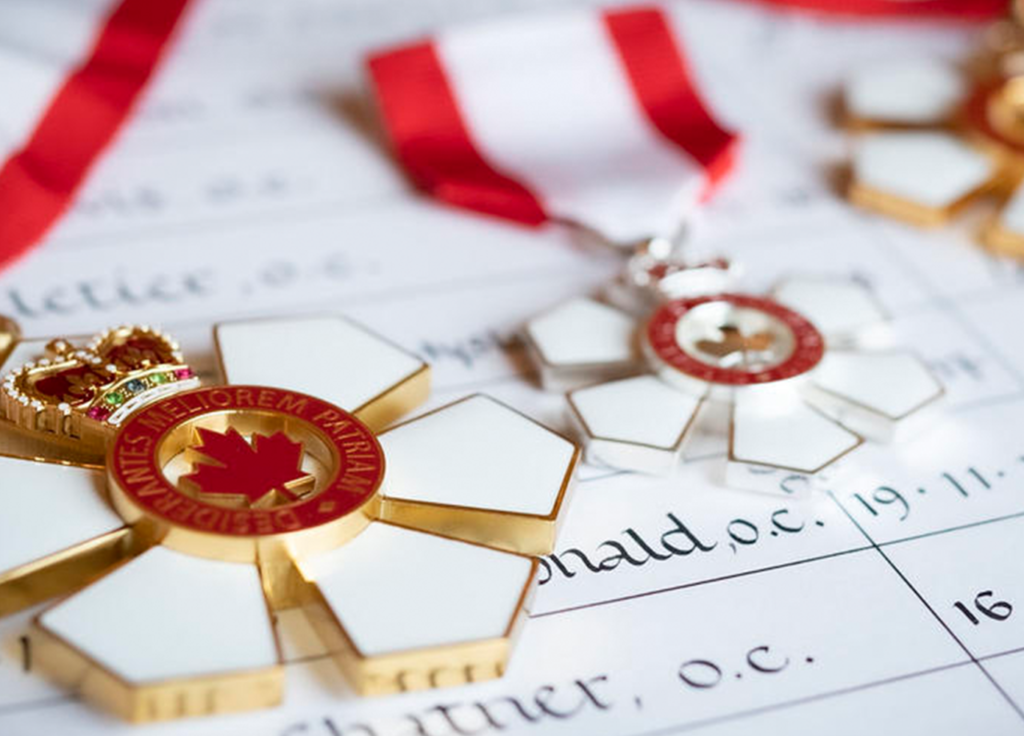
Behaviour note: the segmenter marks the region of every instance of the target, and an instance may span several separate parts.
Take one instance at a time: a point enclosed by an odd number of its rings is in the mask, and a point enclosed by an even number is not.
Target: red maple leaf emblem
[[[188,449],[193,456],[193,472],[180,478],[198,493],[214,496],[223,501],[239,502],[249,507],[263,507],[295,502],[312,490],[314,478],[301,469],[303,452],[301,443],[292,441],[282,431],[269,436],[253,433],[251,445],[235,428],[230,428],[224,433],[198,428],[199,444]]]

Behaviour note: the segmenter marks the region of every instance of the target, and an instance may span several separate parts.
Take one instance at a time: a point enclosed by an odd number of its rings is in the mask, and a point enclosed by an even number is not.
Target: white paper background
[[[957,59],[977,32],[947,26],[833,23],[763,11],[748,3],[681,2],[671,8],[712,107],[746,136],[742,170],[706,211],[705,241],[744,261],[755,289],[792,270],[851,274],[874,286],[907,342],[923,353],[946,384],[950,398],[944,419],[925,437],[897,448],[867,448],[844,478],[803,504],[718,489],[719,464],[698,445],[676,479],[655,481],[586,468],[557,550],[566,573],[552,563],[505,679],[483,685],[376,700],[356,700],[296,614],[281,615],[289,659],[286,705],[268,712],[140,728],[125,726],[43,683],[25,659],[19,639],[33,610],[0,622],[0,734],[244,734],[254,736],[555,734],[788,733],[1019,733],[1024,702],[1024,610],[975,626],[953,607],[984,592],[1023,607],[1024,425],[1024,296],[1017,267],[991,260],[970,244],[971,219],[948,232],[921,233],[853,211],[833,192],[832,176],[846,149],[831,117],[839,80],[860,64],[930,52]],[[605,280],[617,266],[611,255],[580,246],[565,229],[527,230],[435,205],[413,194],[378,144],[360,97],[359,60],[364,50],[464,18],[551,7],[549,2],[197,1],[177,49],[117,148],[98,168],[72,212],[37,253],[0,277],[0,312],[16,317],[29,335],[88,332],[123,320],[154,322],[179,335],[197,368],[212,370],[210,322],[236,315],[341,310],[420,354],[436,366],[433,405],[482,389],[561,427],[561,400],[538,391],[514,335],[525,318]],[[593,567],[622,553],[631,557],[596,572]],[[8,30],[31,5],[0,19]]]

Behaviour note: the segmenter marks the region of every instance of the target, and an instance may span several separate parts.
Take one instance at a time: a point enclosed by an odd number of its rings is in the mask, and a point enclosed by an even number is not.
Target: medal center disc
[[[130,523],[147,522],[161,542],[182,551],[222,559],[255,559],[258,543],[284,538],[323,550],[340,545],[363,529],[376,512],[385,465],[382,448],[369,428],[348,412],[314,397],[280,389],[252,386],[224,386],[198,389],[163,399],[135,413],[122,425],[108,449],[107,470],[112,500],[119,513]]]
[[[647,330],[647,352],[657,368],[667,368],[704,382],[731,385],[760,384],[792,378],[813,368],[823,357],[824,343],[822,336],[810,322],[795,312],[767,298],[734,294],[723,294],[714,296],[674,300],[662,304],[650,319]]]
[[[681,317],[676,325],[676,342],[685,351],[699,361],[713,367],[739,370],[753,373],[777,367],[791,356],[795,348],[795,338],[791,329],[781,320],[766,312],[746,307],[738,307],[724,300],[698,305]]]

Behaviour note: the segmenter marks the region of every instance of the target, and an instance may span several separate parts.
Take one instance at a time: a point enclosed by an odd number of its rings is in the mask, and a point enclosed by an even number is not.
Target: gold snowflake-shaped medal
[[[493,679],[502,673],[535,575],[534,555],[550,552],[578,457],[574,444],[485,395],[473,395],[402,424],[387,426],[427,398],[430,368],[418,359],[343,317],[311,317],[222,323],[215,334],[224,385],[202,387],[170,338],[148,327],[123,327],[105,332],[88,344],[21,340],[9,321],[0,335],[0,364],[7,370],[0,399],[0,490],[6,510],[0,519],[0,615],[61,595],[32,619],[33,666],[95,703],[135,722],[271,706],[283,697],[284,669],[272,612],[301,606],[355,690],[371,695]]]
[[[992,29],[987,56],[971,74],[943,61],[923,59],[897,62],[867,68],[849,78],[844,91],[844,112],[848,126],[856,133],[850,167],[849,199],[858,205],[921,226],[939,226],[968,205],[988,195],[999,202],[998,210],[989,217],[980,234],[983,243],[997,253],[1024,259],[1024,190],[1020,186],[1024,173],[1024,29],[1008,21]]]

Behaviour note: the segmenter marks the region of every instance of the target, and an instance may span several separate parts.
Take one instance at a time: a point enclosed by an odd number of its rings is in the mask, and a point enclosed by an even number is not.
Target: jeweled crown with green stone
[[[122,326],[99,333],[85,347],[77,347],[67,339],[54,339],[47,344],[44,355],[13,370],[4,377],[0,403],[0,416],[26,429],[78,439],[89,439],[105,434],[104,430],[117,426],[128,416],[143,406],[163,397],[199,385],[194,372],[184,362],[177,343],[158,330],[145,326]]]

